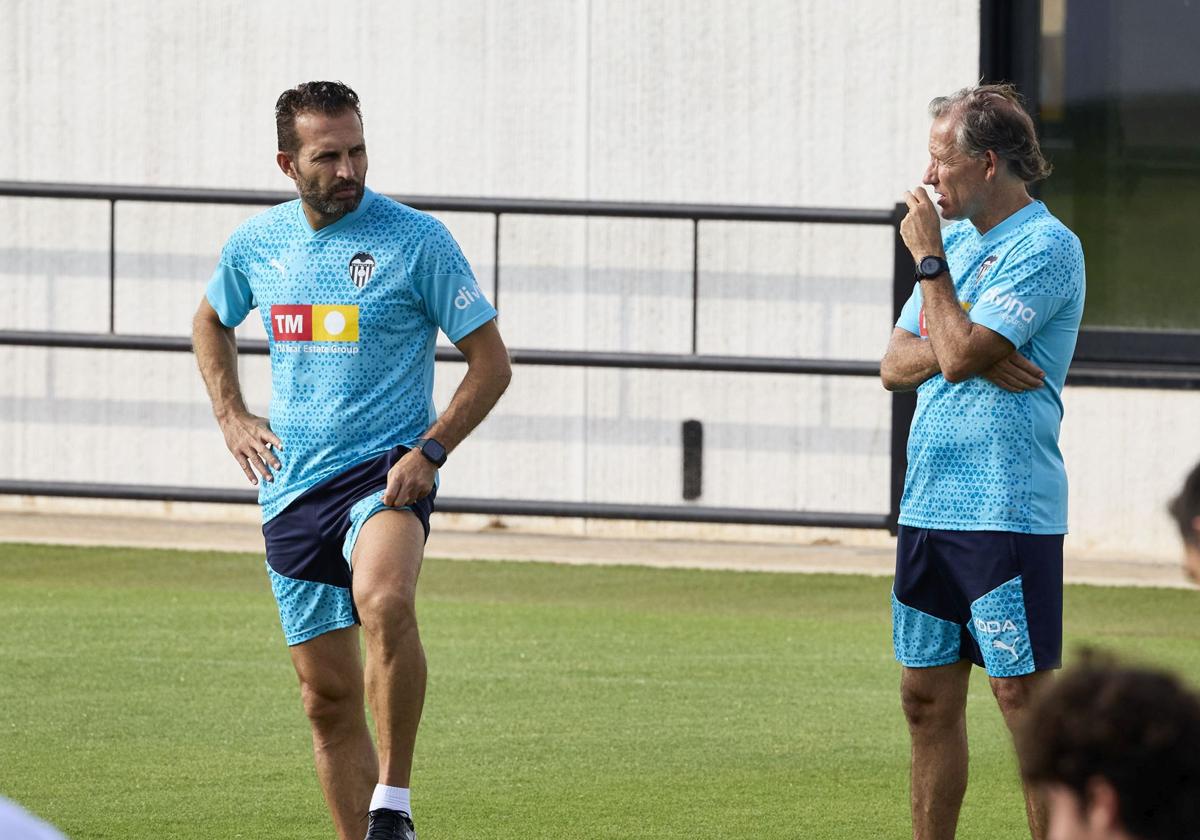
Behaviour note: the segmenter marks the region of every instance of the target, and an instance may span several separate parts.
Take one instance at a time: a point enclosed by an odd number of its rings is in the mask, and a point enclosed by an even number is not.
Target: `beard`
[[[323,217],[337,219],[357,209],[364,195],[365,183],[362,181],[340,180],[324,190],[316,178],[306,178],[298,173],[297,182],[298,191],[303,202]],[[354,188],[354,197],[347,199],[338,199],[333,196],[337,191]]]

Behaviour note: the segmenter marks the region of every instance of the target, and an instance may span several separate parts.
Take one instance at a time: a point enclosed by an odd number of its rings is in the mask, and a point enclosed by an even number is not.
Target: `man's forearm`
[[[511,372],[506,359],[501,363],[493,360],[469,366],[467,372],[446,409],[426,433],[426,437],[434,438],[449,451],[455,449],[490,412],[506,389],[511,379]]]
[[[232,330],[199,313],[194,321],[193,336],[193,350],[213,407],[214,414],[219,420],[229,415],[247,412],[238,377],[236,339]]]
[[[915,337],[894,341],[881,363],[881,378],[886,389],[890,391],[913,391],[931,377],[939,373],[940,369],[930,341]]]
[[[947,273],[935,279],[922,281],[921,286],[929,344],[941,371],[956,371],[970,357],[972,324],[958,299],[952,280]]]

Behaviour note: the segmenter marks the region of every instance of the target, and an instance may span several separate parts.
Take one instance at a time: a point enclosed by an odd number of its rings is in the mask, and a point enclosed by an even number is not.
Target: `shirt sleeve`
[[[971,320],[1002,335],[1018,348],[1024,346],[1070,299],[1075,286],[1076,268],[1083,261],[1077,244],[1057,239],[1040,238],[1016,247],[994,280],[982,293],[969,313]]]
[[[915,283],[913,292],[903,307],[895,326],[905,330],[917,336],[921,336],[920,315],[923,304],[919,283]]]
[[[222,252],[221,258],[207,286],[206,297],[218,315],[223,325],[232,328],[240,324],[257,305],[247,276],[235,263],[233,244],[229,243]]]
[[[434,228],[424,239],[414,269],[414,287],[421,300],[426,316],[443,331],[452,342],[456,342],[496,317],[497,312],[483,294],[465,257],[449,232],[440,222],[436,222]]]

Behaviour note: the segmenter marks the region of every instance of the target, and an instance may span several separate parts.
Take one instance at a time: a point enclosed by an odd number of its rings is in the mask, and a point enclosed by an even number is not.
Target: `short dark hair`
[[[1017,736],[1022,773],[1028,783],[1065,785],[1085,803],[1089,800],[1088,782],[1098,776],[1113,786],[1119,800],[1120,818],[1126,831],[1143,840],[1183,840],[1195,837],[1200,820],[1200,698],[1177,678],[1165,672],[1120,664],[1087,652],[1083,663],[1067,671],[1036,698]]]
[[[958,118],[955,137],[958,148],[970,157],[980,157],[989,149],[1008,163],[1014,174],[1027,184],[1049,177],[1052,167],[1042,154],[1033,120],[1023,106],[1022,97],[1011,83],[968,86],[948,96],[938,97],[930,101],[929,112],[936,119],[951,113]]]
[[[350,109],[357,115],[361,126],[362,120],[358,95],[348,86],[338,81],[309,81],[282,92],[278,99],[275,108],[278,150],[292,154],[299,150],[300,142],[294,126],[297,115],[307,112],[336,115]]]
[[[1200,535],[1195,526],[1195,521],[1200,515],[1200,464],[1197,464],[1185,480],[1182,490],[1168,505],[1168,510],[1177,523],[1184,541],[1193,545],[1200,545]]]

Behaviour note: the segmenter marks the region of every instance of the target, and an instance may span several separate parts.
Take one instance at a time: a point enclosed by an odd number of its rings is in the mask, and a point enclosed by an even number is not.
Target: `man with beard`
[[[241,225],[228,240],[194,321],[194,348],[226,445],[252,485],[259,485],[269,575],[312,732],[317,772],[340,840],[415,840],[410,799],[411,760],[425,693],[426,666],[415,617],[415,591],[436,490],[436,469],[497,402],[511,376],[507,353],[495,323],[496,312],[481,292],[457,244],[440,221],[366,189],[367,154],[358,96],[337,82],[308,82],[283,93],[276,104],[279,168],[296,183],[301,198],[269,209]],[[271,350],[272,396],[268,419],[248,412],[238,383],[235,327],[258,307]],[[467,370],[446,411],[439,417],[432,406],[435,340],[439,327],[466,357]],[[364,709],[364,695],[376,723],[377,741],[371,740]],[[366,643],[365,672],[356,625],[361,623]]]

